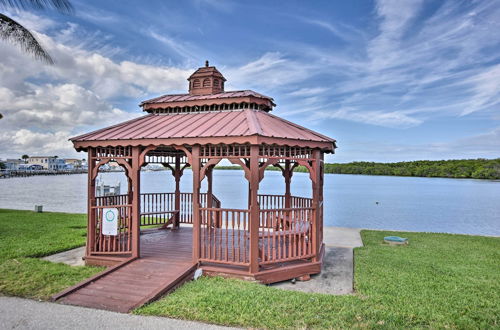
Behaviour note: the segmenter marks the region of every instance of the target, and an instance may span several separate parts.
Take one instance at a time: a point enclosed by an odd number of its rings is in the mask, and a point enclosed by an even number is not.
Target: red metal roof
[[[154,139],[189,138],[236,137],[257,135],[265,137],[332,143],[333,145],[335,140],[323,135],[263,111],[246,109],[245,110],[167,114],[151,114],[76,137],[70,139],[74,142],[88,141]]]
[[[200,100],[206,100],[226,98],[247,97],[251,96],[270,100],[274,105],[273,98],[266,96],[251,90],[243,90],[239,91],[230,91],[214,94],[199,95],[183,94],[169,94],[141,102],[140,106],[147,104],[161,103],[174,102],[193,101]]]

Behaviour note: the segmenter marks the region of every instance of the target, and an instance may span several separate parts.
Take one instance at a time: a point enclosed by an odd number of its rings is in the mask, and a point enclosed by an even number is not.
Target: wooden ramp
[[[67,294],[62,293],[55,297],[62,303],[126,313],[167,293],[192,277],[196,267],[191,258],[191,244],[185,244],[191,241],[192,237],[190,228],[182,228],[177,231],[159,231],[141,236],[141,258],[129,261],[122,265],[118,265],[108,271],[108,273]]]

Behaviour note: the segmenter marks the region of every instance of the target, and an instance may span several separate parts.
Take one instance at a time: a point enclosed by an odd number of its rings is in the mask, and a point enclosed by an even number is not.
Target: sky
[[[19,158],[22,154],[85,158],[87,154],[75,152],[67,138],[143,115],[138,105],[143,100],[164,94],[188,92],[187,77],[208,59],[227,78],[225,90],[251,89],[274,98],[276,105],[273,114],[337,139],[336,155],[327,155],[327,162],[373,161],[388,162],[428,159],[500,158],[500,5],[500,1],[412,1],[390,0],[365,1],[249,1],[201,0],[177,1],[72,1],[74,14],[66,15],[51,11],[15,11],[4,7],[0,10],[30,29],[54,60],[54,65],[44,64],[23,53],[14,45],[0,40],[0,112],[4,117],[0,122],[0,158]]]

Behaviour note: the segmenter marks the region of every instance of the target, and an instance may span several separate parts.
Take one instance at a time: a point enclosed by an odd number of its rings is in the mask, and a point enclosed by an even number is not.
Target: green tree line
[[[384,175],[393,176],[435,177],[454,178],[494,179],[500,179],[500,158],[495,159],[480,159],[446,160],[432,161],[426,160],[391,163],[365,162],[337,163],[325,163],[325,173],[340,174]],[[240,169],[240,166],[219,166],[218,169]],[[298,166],[295,170],[297,172],[307,172],[306,168],[302,166]],[[268,167],[269,170],[279,170],[278,168],[272,167]]]

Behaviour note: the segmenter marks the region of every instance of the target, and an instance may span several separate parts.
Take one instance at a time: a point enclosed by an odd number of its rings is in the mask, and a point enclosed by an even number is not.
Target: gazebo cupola
[[[189,93],[183,94],[168,94],[148,100],[142,102],[140,105],[145,112],[156,114],[185,113],[192,113],[216,111],[230,111],[248,109],[270,112],[275,105],[272,98],[251,90],[224,91],[224,86],[225,78],[214,66],[210,66],[207,60],[205,66],[199,68],[188,78],[189,84]]]
[[[222,74],[213,66],[209,66],[208,59],[205,63],[205,67],[202,67],[197,70],[188,78],[189,84],[189,95],[198,95],[215,94],[219,93],[224,92],[224,83],[226,80]]]

